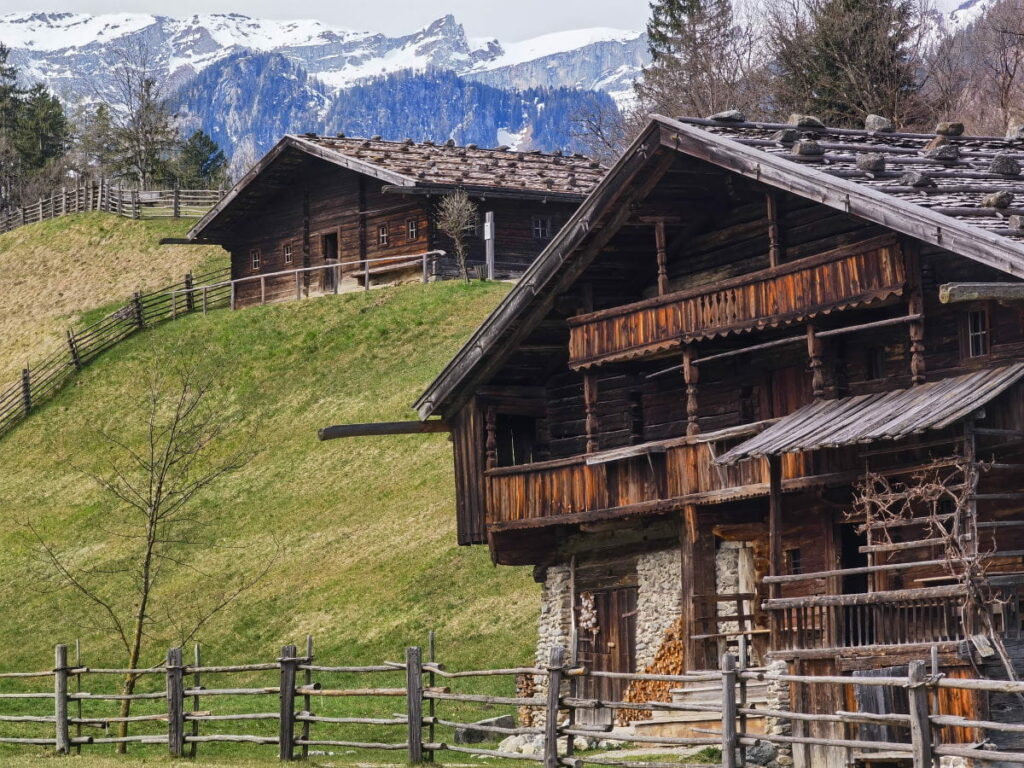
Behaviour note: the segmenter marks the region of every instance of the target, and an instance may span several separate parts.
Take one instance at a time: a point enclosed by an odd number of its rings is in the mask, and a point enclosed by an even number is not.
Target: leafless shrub
[[[437,209],[437,228],[450,239],[461,277],[467,281],[469,280],[467,259],[468,255],[467,234],[475,228],[477,217],[477,208],[464,190],[458,189],[442,198]]]

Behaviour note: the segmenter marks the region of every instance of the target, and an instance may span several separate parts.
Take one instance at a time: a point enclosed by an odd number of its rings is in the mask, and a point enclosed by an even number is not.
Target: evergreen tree
[[[8,62],[10,50],[0,42],[0,208],[12,204],[20,172],[20,163],[17,151],[14,145],[14,135],[22,92],[18,85],[18,70]]]
[[[60,101],[48,91],[44,85],[36,84],[24,96],[21,102],[14,132],[13,142],[23,167],[28,170],[39,170],[52,160],[62,157],[66,151],[69,138],[69,125]]]
[[[913,0],[809,0],[802,8],[776,7],[769,24],[769,44],[777,70],[773,97],[780,114],[791,110],[812,112],[830,124],[857,125],[869,113],[884,114],[901,123],[913,118],[919,89],[920,54],[924,47],[918,9]]]
[[[226,181],[228,161],[224,153],[208,134],[198,129],[184,142],[177,164],[177,174],[179,186],[186,189],[215,188],[220,186]]]

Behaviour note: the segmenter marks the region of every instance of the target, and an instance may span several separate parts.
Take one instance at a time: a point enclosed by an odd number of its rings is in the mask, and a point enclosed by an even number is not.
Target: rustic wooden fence
[[[778,674],[740,667],[732,654],[724,655],[720,669],[675,675],[602,672],[567,663],[563,649],[553,649],[547,666],[455,671],[424,657],[419,647],[406,648],[404,660],[373,665],[330,666],[317,663],[310,638],[303,654],[293,645],[285,646],[277,659],[264,663],[216,666],[202,664],[197,645],[194,664],[185,664],[180,647],[168,650],[165,665],[133,670],[86,667],[77,659],[69,663],[67,646],[57,645],[52,670],[0,673],[0,743],[51,748],[62,754],[104,744],[162,745],[173,756],[195,755],[199,744],[226,743],[274,746],[280,760],[289,761],[329,747],[402,755],[415,765],[448,752],[538,762],[546,768],[600,766],[623,768],[675,768],[676,763],[639,761],[607,750],[577,750],[576,739],[614,738],[639,747],[718,748],[704,753],[708,761],[695,766],[733,768],[744,764],[748,748],[768,742],[783,749],[805,744],[844,751],[850,765],[859,757],[898,759],[919,768],[930,768],[942,757],[962,757],[979,763],[1023,764],[1024,752],[993,748],[986,742],[995,734],[1021,734],[1024,724],[968,720],[942,712],[940,692],[948,691],[1023,694],[1024,683],[976,679],[952,679],[928,671],[926,662],[910,662],[907,676],[861,677]],[[748,704],[747,686],[769,682],[792,687],[826,687],[841,693],[850,685],[901,692],[908,704],[906,713],[840,712],[809,714]],[[609,725],[583,725],[579,713],[596,710],[686,713],[698,715],[689,736],[625,734]],[[614,701],[580,695],[586,680],[699,687],[716,695],[693,701]],[[834,724],[839,736],[788,735],[785,727],[758,734],[747,724],[757,717],[788,723]],[[531,753],[465,743],[451,737],[467,728],[495,741],[508,736],[536,738],[539,748]],[[472,720],[475,706],[529,714],[529,723],[509,726]],[[532,695],[503,696],[465,690],[481,679],[498,677],[501,689],[520,690],[525,677],[535,686]],[[154,681],[150,688],[130,694],[104,692],[127,674]],[[124,717],[94,710],[119,704],[126,698],[147,712]],[[329,702],[358,702],[363,709],[338,716],[322,713]],[[977,735],[966,743],[945,742],[942,734],[949,728]],[[218,682],[234,675],[246,675],[244,687]],[[133,733],[111,736],[110,729],[128,722]],[[384,716],[369,701],[394,701]],[[251,682],[260,675],[274,675],[264,686]],[[337,685],[338,678],[364,680],[353,685]],[[898,736],[878,737],[880,726]],[[392,733],[370,740],[366,733]],[[273,707],[257,703],[272,698]],[[806,700],[798,691],[791,700]],[[44,689],[30,681],[45,681]]]
[[[225,194],[225,190],[187,190],[177,189],[141,191],[114,187],[104,182],[96,182],[62,190],[47,198],[42,198],[33,204],[0,212],[0,234],[21,226],[59,217],[68,214],[92,211],[103,211],[132,219],[200,217],[221,200]]]
[[[198,275],[187,274],[182,282],[147,293],[136,293],[129,302],[101,319],[85,327],[67,330],[65,344],[43,360],[23,369],[19,379],[0,391],[0,435],[4,434],[55,393],[80,369],[108,349],[142,329],[192,312],[228,306],[231,291],[224,287],[223,278],[231,272],[226,268]]]

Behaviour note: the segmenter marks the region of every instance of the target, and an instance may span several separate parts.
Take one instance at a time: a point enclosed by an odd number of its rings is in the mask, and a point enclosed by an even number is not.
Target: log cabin
[[[794,117],[789,124],[755,124],[731,112],[714,119],[653,119],[523,277],[415,404],[424,431],[449,431],[453,440],[459,544],[487,546],[496,565],[531,567],[542,590],[537,661],[555,644],[570,648],[580,663],[601,670],[661,672],[715,668],[723,651],[740,650],[750,664],[805,675],[883,676],[922,658],[945,676],[1006,678],[1024,668],[1024,282],[1024,208],[1017,208],[1024,149],[1020,141],[962,135],[962,126],[942,124],[929,135],[829,128],[812,118]],[[847,696],[825,685],[790,691],[777,686],[762,693],[770,709],[827,715],[842,711],[905,713],[906,701],[876,701],[867,685]],[[996,694],[947,695],[940,703],[945,713],[970,719],[1020,722],[1021,702]],[[845,766],[859,759],[837,749],[795,744],[797,766]],[[765,722],[797,736],[841,737],[840,724],[811,718]],[[663,712],[633,728],[687,736],[699,714]],[[586,694],[613,701],[633,696],[621,680],[588,678]],[[885,742],[888,727],[863,725],[860,733]],[[991,737],[1001,747],[1020,748],[1005,735]],[[358,426],[323,435],[367,434]],[[685,702],[686,688],[661,694]],[[976,729],[949,736],[975,742]]]
[[[384,282],[412,274],[419,277],[423,253],[440,250],[451,252],[450,242],[436,227],[436,202],[455,189],[464,189],[476,205],[480,220],[468,235],[469,265],[482,265],[485,259],[484,223],[489,213],[493,218],[493,249],[497,276],[517,276],[534,260],[606,171],[600,164],[578,154],[526,152],[441,143],[302,135],[286,135],[187,233],[189,242],[218,244],[230,253],[232,279],[253,278],[238,284],[233,305],[239,307],[302,295],[333,292],[360,281]],[[432,272],[442,275],[453,271],[452,259],[434,260]],[[294,270],[309,269],[297,279]],[[317,269],[336,264],[338,269]]]

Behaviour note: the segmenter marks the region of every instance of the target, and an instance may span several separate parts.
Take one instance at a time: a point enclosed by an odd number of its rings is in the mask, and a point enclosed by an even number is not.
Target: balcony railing
[[[515,526],[529,520],[550,519],[551,523],[567,522],[599,513],[612,517],[622,514],[656,513],[673,507],[684,501],[695,503],[767,495],[769,480],[767,462],[763,459],[749,459],[727,467],[715,465],[712,460],[720,453],[718,442],[755,434],[770,422],[760,422],[704,435],[660,441],[613,450],[536,463],[491,469],[485,474],[487,518],[488,526]],[[784,456],[783,479],[799,477],[804,473],[803,457],[798,455]]]
[[[577,368],[630,359],[677,348],[690,341],[789,323],[835,309],[877,301],[902,292],[905,280],[905,268],[898,243],[892,237],[883,237],[699,288],[677,292],[627,305],[570,318],[570,366]]]

